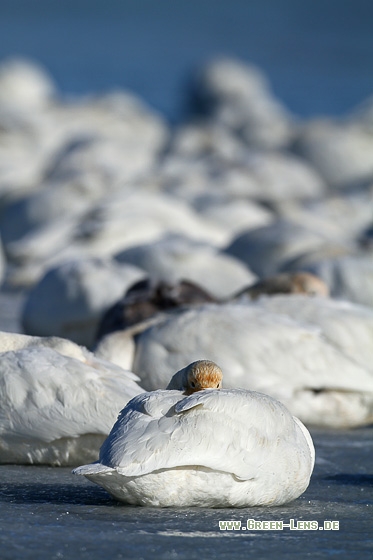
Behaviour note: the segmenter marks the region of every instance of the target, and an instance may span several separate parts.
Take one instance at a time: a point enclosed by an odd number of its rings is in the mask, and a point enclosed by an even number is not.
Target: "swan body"
[[[373,358],[373,310],[368,307],[347,301],[338,301],[330,298],[308,297],[298,294],[291,297],[280,295],[273,297],[262,297],[255,302],[257,306],[269,312],[285,315],[299,322],[313,326],[321,330],[323,338],[336,347],[341,353],[360,365],[368,371],[372,370]]]
[[[301,422],[290,414],[281,403],[264,394],[241,389],[226,390],[206,389],[187,396],[179,390],[159,390],[139,395],[130,401],[120,414],[109,436],[101,447],[99,461],[73,470],[74,474],[83,475],[104,488],[117,499],[131,504],[160,507],[180,507],[184,506],[219,507],[276,506],[293,500],[307,489],[314,464],[314,449],[311,437]]]
[[[97,358],[87,350],[69,341],[55,337],[48,339],[1,333],[0,346],[0,463],[72,465],[96,458],[99,449],[121,409],[134,396],[144,391],[137,383],[138,378],[131,372]]]
[[[23,334],[0,331],[0,353],[4,352],[21,350],[22,349],[34,347],[41,349],[42,348],[49,348],[63,355],[76,359],[80,361],[93,363],[96,361],[96,357],[86,348],[75,343],[70,340],[61,337],[53,336],[48,337],[27,335]]]

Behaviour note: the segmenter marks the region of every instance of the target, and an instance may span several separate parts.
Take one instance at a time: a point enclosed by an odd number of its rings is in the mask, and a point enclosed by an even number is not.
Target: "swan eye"
[[[190,383],[190,386],[193,388],[195,388],[195,384],[192,380]]]

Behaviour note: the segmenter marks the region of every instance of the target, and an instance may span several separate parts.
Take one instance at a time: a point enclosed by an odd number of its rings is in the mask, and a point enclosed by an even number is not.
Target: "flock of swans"
[[[69,340],[56,337],[39,337],[13,333],[0,332],[0,461],[4,463],[71,465],[89,462],[73,471],[104,487],[115,498],[131,504],[157,506],[243,507],[257,505],[278,505],[295,499],[307,488],[314,465],[315,455],[312,439],[305,425],[349,427],[372,422],[373,396],[370,366],[373,350],[369,344],[373,330],[373,312],[353,304],[331,300],[323,294],[313,297],[305,292],[258,296],[259,285],[222,302],[199,302],[200,292],[196,290],[197,302],[177,305],[163,285],[159,288],[140,281],[114,309],[116,319],[121,315],[125,324],[103,318],[105,340],[115,337],[110,349],[111,355],[105,358]],[[132,368],[124,369],[121,363],[121,348],[129,338],[133,343]],[[267,280],[262,286],[263,294],[270,293]],[[274,286],[283,285],[282,277],[274,279]],[[187,283],[189,299],[194,284]]]
[[[352,123],[297,125],[272,98],[261,75],[249,67],[225,60],[211,64],[201,78],[200,95],[213,104],[210,117],[182,125],[171,136],[164,121],[127,94],[119,93],[69,104],[54,99],[47,79],[21,63],[0,69],[0,161],[2,168],[0,273],[8,288],[28,291],[20,319],[24,334],[0,331],[0,463],[69,466],[125,503],[160,507],[175,506],[233,507],[281,505],[300,496],[308,486],[316,457],[309,426],[348,428],[367,425],[373,422],[373,340],[371,214],[372,137],[357,116]],[[355,151],[353,139],[368,149]]]

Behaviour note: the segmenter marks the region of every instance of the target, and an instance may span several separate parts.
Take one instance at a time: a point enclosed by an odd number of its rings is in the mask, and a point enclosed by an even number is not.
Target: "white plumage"
[[[103,360],[98,359],[87,350],[69,341],[54,337],[47,339],[0,332],[0,463],[37,463],[57,465],[72,465],[96,458],[101,444],[109,432],[118,413],[131,398],[143,391],[136,382],[137,376]]]
[[[131,400],[121,413],[109,436],[101,448],[99,462],[77,468],[74,473],[84,476],[103,487],[117,499],[133,504],[165,507],[169,506],[236,507],[283,504],[297,498],[308,486],[314,463],[314,449],[310,435],[301,422],[292,416],[284,406],[267,395],[241,389],[219,390],[208,389],[185,396],[181,391],[161,390],[142,394]]]
[[[256,305],[272,313],[282,314],[300,322],[315,326],[321,330],[323,338],[336,347],[342,354],[372,373],[371,377],[373,382],[373,309],[347,301],[341,301],[328,298],[310,297],[298,294],[290,296],[278,295],[274,297],[263,297],[256,301]]]
[[[373,314],[371,310],[342,302],[334,302],[325,298],[309,298],[305,296],[276,296],[265,302],[200,306],[170,317],[166,320],[147,329],[137,338],[136,353],[133,369],[141,378],[141,385],[147,390],[165,388],[172,372],[182,367],[187,362],[203,356],[220,364],[225,373],[223,385],[227,388],[240,387],[266,393],[279,400],[296,416],[306,424],[341,427],[369,424],[373,419],[373,391],[372,348]]]

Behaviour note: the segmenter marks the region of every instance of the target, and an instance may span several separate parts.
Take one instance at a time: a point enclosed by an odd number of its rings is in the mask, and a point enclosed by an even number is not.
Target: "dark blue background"
[[[119,86],[130,88],[172,120],[179,117],[184,107],[186,87],[191,72],[198,64],[218,54],[231,55],[259,65],[269,76],[274,91],[295,113],[305,116],[320,114],[343,114],[373,92],[373,2],[369,0],[0,0],[0,58],[18,54],[37,59],[48,68],[63,93],[77,94],[111,89]]]

